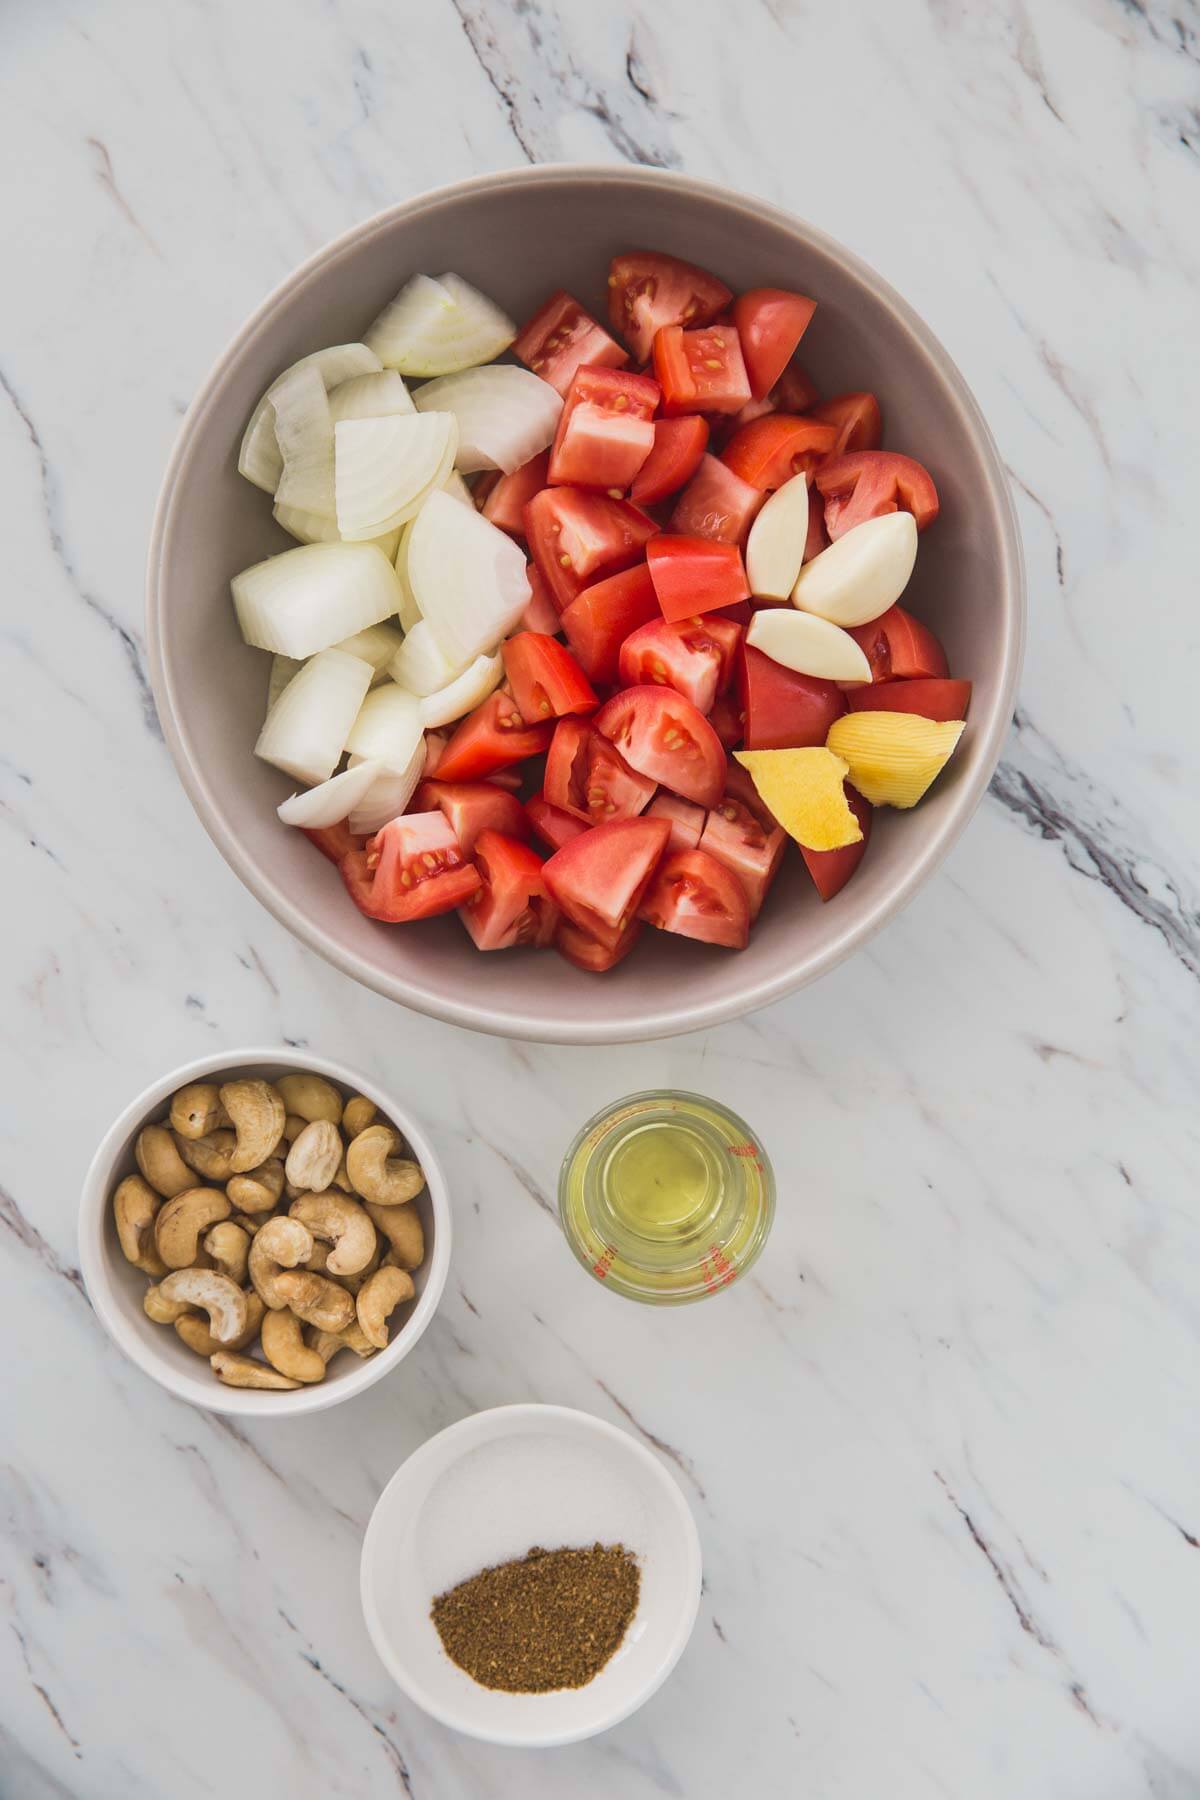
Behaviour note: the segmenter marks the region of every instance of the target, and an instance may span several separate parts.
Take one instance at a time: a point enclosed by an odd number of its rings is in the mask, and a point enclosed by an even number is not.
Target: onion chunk
[[[326,543],[298,546],[250,567],[232,579],[231,588],[243,639],[250,645],[301,660],[335,645],[356,632],[390,617],[397,611],[402,596],[396,570],[374,544]]]
[[[438,281],[426,275],[415,275],[370,326],[365,341],[386,366],[405,375],[428,377],[461,371],[492,360],[511,344],[517,335],[515,323],[493,303],[455,274],[446,274]]]
[[[564,403],[555,389],[532,372],[508,364],[474,369],[426,383],[413,395],[417,412],[442,411],[454,413],[458,424],[457,468],[464,473],[498,468],[510,474],[551,445]]]

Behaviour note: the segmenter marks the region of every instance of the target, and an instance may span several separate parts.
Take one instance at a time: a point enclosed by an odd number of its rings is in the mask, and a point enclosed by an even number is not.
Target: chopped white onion
[[[443,481],[453,461],[458,430],[452,413],[433,413],[341,421],[335,428],[337,525],[344,540],[365,540],[402,525],[417,512],[426,496]]]
[[[448,274],[437,280],[425,275],[414,276],[375,320],[366,334],[366,341],[386,365],[407,375],[428,377],[460,371],[491,360],[509,346],[516,336],[516,324],[487,298],[456,275]]]
[[[564,402],[552,386],[528,370],[508,365],[472,369],[424,384],[413,396],[418,412],[442,411],[454,413],[458,424],[458,446],[454,462],[462,473],[495,468],[511,473],[552,444]]]
[[[388,678],[388,666],[404,641],[401,631],[392,623],[381,623],[364,629],[339,642],[335,647],[370,662],[375,672],[373,687]]]
[[[268,714],[254,750],[256,755],[306,784],[326,782],[335,769],[361,710],[373,673],[370,663],[334,649],[327,649],[312,657],[285,687]]]
[[[402,596],[395,568],[374,544],[324,543],[298,546],[252,566],[233,578],[230,586],[244,640],[254,646],[301,660],[337,644],[348,636],[397,613]]]
[[[802,564],[809,522],[808,477],[803,471],[795,475],[769,496],[751,525],[745,552],[745,567],[751,595],[784,601],[790,597]]]
[[[440,490],[429,496],[414,523],[407,544],[406,576],[422,617],[428,621],[448,661],[461,668],[482,652],[492,652],[519,620],[532,595],[523,551],[514,540],[473,510],[469,512]]]
[[[276,435],[283,466],[276,492],[277,503],[319,514],[331,514],[334,509],[334,449],[333,426],[325,386],[318,368],[312,364],[289,371],[271,390]]]
[[[406,768],[423,733],[419,700],[390,681],[366,695],[344,745],[354,756],[378,760],[393,770]]]
[[[405,810],[423,776],[426,758],[426,741],[423,735],[415,747],[408,764],[402,769],[381,768],[365,797],[353,810],[349,819],[350,830],[355,836],[371,835]],[[359,759],[350,757],[350,766],[359,766]]]
[[[272,656],[268,683],[267,706],[268,712],[283,690],[303,666],[303,661],[276,654]]]
[[[463,717],[489,697],[504,675],[503,657],[497,654],[492,656],[480,655],[451,683],[420,701],[420,716],[423,727],[433,729],[450,724]]]
[[[298,369],[314,365],[319,370],[327,391],[355,376],[379,370],[382,366],[377,356],[362,343],[328,346],[301,359],[282,374],[260,398],[250,418],[240,447],[238,467],[241,474],[268,493],[274,494],[284,467],[276,438],[272,397],[274,386]]]
[[[406,633],[421,621],[421,613],[408,577],[408,550],[415,521],[415,517],[402,528],[399,543],[394,561],[395,570],[401,591],[401,597],[397,609],[400,624]]]
[[[406,634],[389,665],[389,673],[396,683],[410,693],[423,697],[449,685],[462,671],[463,665],[455,665],[445,656],[427,620],[419,619]]]
[[[453,498],[468,506],[474,508],[474,500],[471,490],[457,469],[452,467],[446,479],[442,484],[443,490]]]
[[[342,542],[335,518],[297,508],[281,506],[277,503],[274,508],[274,516],[283,529],[302,543]],[[399,546],[400,528],[366,541],[377,545],[389,561],[394,561]]]
[[[330,412],[334,422],[407,414],[415,410],[402,376],[396,371],[389,369],[354,377],[341,383],[329,393]]]
[[[284,824],[307,829],[323,829],[334,825],[349,817],[354,808],[362,803],[382,767],[378,762],[363,760],[305,792],[295,794],[276,809],[279,817]]]

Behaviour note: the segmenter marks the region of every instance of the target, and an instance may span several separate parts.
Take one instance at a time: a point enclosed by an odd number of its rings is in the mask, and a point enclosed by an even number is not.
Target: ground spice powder
[[[430,1614],[449,1657],[482,1686],[512,1692],[540,1692],[584,1686],[594,1678],[618,1648],[636,1610],[641,1579],[636,1558],[623,1545],[595,1545],[589,1548],[530,1549],[525,1557],[485,1569],[435,1598]]]

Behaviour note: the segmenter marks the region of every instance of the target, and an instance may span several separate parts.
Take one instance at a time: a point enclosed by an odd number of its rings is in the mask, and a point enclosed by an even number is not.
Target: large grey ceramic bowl
[[[147,584],[151,673],[160,717],[183,782],[210,836],[246,885],[290,930],[348,974],[407,1006],[464,1026],[511,1036],[576,1043],[627,1042],[715,1024],[770,1002],[831,969],[896,914],[937,867],[975,810],[996,764],[1016,692],[1025,598],[1018,533],[1003,468],[984,420],[957,370],[919,317],[866,266],[823,234],[771,206],[695,180],[646,169],[560,166],[506,172],[444,188],[381,213],[319,252],[263,303],[217,363],[187,415],[166,475],[153,532]],[[905,602],[942,637],[955,673],[975,682],[967,733],[952,766],[914,813],[877,813],[869,853],[848,889],[822,906],[797,856],[789,857],[746,952],[736,954],[647,930],[635,954],[608,976],[586,975],[548,952],[477,953],[455,917],[404,928],[375,924],[355,912],[333,867],[273,814],[293,784],[251,755],[264,708],[265,658],[241,645],[228,590],[234,572],[291,542],[273,522],[266,497],[236,474],[236,452],[247,416],[269,380],[306,351],[356,337],[411,274],[455,269],[522,320],[553,288],[566,287],[603,318],[607,262],[618,250],[655,247],[710,267],[735,289],[756,285],[795,286],[820,302],[802,349],[824,392],[868,388],[881,396],[888,444],[926,462],[940,489],[942,516],[925,538]]]

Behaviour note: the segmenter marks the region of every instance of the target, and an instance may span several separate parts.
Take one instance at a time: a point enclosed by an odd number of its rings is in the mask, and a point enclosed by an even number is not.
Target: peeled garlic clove
[[[919,801],[952,755],[966,726],[960,721],[937,722],[914,713],[881,711],[850,712],[834,722],[827,737],[828,749],[845,759],[853,785],[873,804],[909,808]]]
[[[869,683],[872,679],[870,664],[861,647],[847,631],[815,615],[784,608],[767,608],[755,613],[746,632],[746,642],[781,665],[803,675],[837,681]]]
[[[752,595],[761,598],[783,600],[790,598],[801,569],[809,525],[808,476],[802,472],[793,477],[769,497],[753,521],[746,544],[745,566]]]
[[[846,761],[826,747],[811,747],[734,753],[737,761],[747,770],[762,801],[783,829],[806,849],[829,851],[862,841],[862,829],[847,800],[844,785],[849,770]]]
[[[906,512],[896,512],[865,521],[839,538],[802,568],[791,594],[794,606],[847,629],[875,620],[900,598],[912,574],[917,548],[917,528],[913,516]]]

